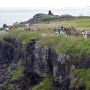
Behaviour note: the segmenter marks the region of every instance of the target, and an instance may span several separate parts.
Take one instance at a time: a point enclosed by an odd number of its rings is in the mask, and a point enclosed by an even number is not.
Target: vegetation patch
[[[8,89],[11,89],[15,86],[13,84],[8,84]]]
[[[17,77],[24,76],[24,71],[23,73],[24,67],[23,66],[19,66],[16,70],[12,71],[12,80],[17,80],[19,78]]]
[[[74,75],[75,77],[73,81],[73,83],[77,88],[78,86],[79,85],[77,84],[82,83],[86,85],[86,90],[90,90],[90,69],[85,70],[87,69],[75,69],[74,71]]]
[[[30,32],[18,30],[14,30],[16,31],[12,31],[4,36],[5,38],[5,36],[9,36],[17,39],[18,40],[22,41],[24,45],[24,48],[26,48],[28,44],[29,44],[31,39],[35,39],[36,41],[36,45],[39,46],[49,46],[55,49],[57,53],[60,52],[61,52],[71,55],[69,56],[78,57],[75,59],[79,58],[83,58],[83,55],[89,55],[90,53],[90,46],[89,48],[90,44],[90,38],[84,39],[86,38],[81,37],[67,36],[65,38],[65,36],[52,33],[50,32],[52,31],[46,30],[48,31],[38,32]]]
[[[46,75],[48,76],[44,77],[43,81],[41,82],[37,85],[32,88],[32,90],[50,90],[50,89],[52,86],[52,81],[53,79],[51,75]]]

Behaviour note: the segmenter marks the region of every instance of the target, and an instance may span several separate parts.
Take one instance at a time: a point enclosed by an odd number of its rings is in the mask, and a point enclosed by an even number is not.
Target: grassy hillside
[[[69,53],[73,55],[80,56],[85,53],[87,55],[89,55],[90,51],[90,46],[89,48],[90,44],[90,38],[85,39],[81,36],[82,37],[67,36],[66,37],[61,35],[55,34],[48,30],[47,30],[40,32],[30,32],[19,30],[14,30],[7,34],[2,36],[1,36],[0,40],[1,39],[5,36],[14,37],[22,41],[23,41],[23,42],[25,46],[26,47],[28,43],[29,43],[32,38],[36,39],[37,42],[36,45],[43,46],[45,45],[53,47],[57,52],[60,52]]]
[[[73,26],[78,29],[80,30],[84,30],[84,29],[89,31],[90,29],[90,17],[83,17],[85,16],[80,17],[76,17],[69,15],[62,15],[60,16],[56,15],[52,15],[40,14],[36,14],[32,20],[34,20],[33,21],[33,24],[30,25],[31,30],[33,30],[34,25],[36,26],[38,30],[44,30],[53,29],[53,30],[58,28],[58,27],[63,25],[65,27],[69,27]],[[21,23],[23,24],[19,24],[11,26],[12,29],[14,30],[15,29],[24,27],[26,23],[28,23],[32,23],[32,21],[30,22],[30,20],[26,21]],[[35,24],[34,23],[35,22]]]
[[[84,70],[86,69],[75,69],[74,72],[75,77],[73,81],[74,84],[77,88],[78,86],[78,84],[81,83],[85,83],[86,85],[86,90],[90,90],[90,69]]]
[[[90,30],[90,18],[85,18],[83,19],[78,19],[72,20],[60,21],[54,22],[52,21],[48,23],[50,24],[46,23],[40,23],[36,24],[37,28],[43,29],[47,29],[51,28],[52,29],[56,28],[57,30],[58,27],[63,25],[65,27],[69,27],[73,26],[78,29],[80,30],[87,29],[85,30]],[[32,29],[32,26],[31,27]]]
[[[70,18],[74,17],[69,15],[57,16],[51,16],[42,14],[38,17],[40,17],[40,20],[42,20],[46,17],[47,18],[54,18],[55,20],[53,21],[52,19],[49,23],[47,23],[45,22],[33,24],[34,25],[30,26],[31,30],[31,32],[29,32],[22,30],[15,30],[15,29],[6,35],[1,36],[0,40],[1,39],[5,36],[7,36],[14,37],[18,39],[23,40],[23,41],[26,47],[27,43],[31,40],[29,39],[36,38],[37,40],[37,45],[48,45],[53,47],[57,52],[61,52],[68,53],[68,52],[72,54],[73,50],[76,54],[74,55],[78,55],[78,51],[80,51],[79,55],[81,55],[84,51],[87,54],[89,54],[90,51],[89,50],[90,47],[87,47],[90,45],[89,40],[89,38],[85,39],[82,36],[80,37],[69,36],[67,37],[59,35],[55,35],[53,32],[54,29],[56,28],[57,31],[58,26],[62,26],[63,25],[65,27],[69,27],[74,26],[76,29],[81,30],[87,30],[89,34],[90,32],[90,17],[86,17],[80,18],[79,17],[74,19],[67,20],[67,19],[63,21],[59,19],[62,18]],[[35,24],[36,27],[38,32],[33,32],[33,28]],[[59,21],[54,21],[56,20],[58,20]],[[17,27],[16,29],[18,29]],[[21,28],[21,25],[20,26]]]
[[[90,18],[78,18],[78,19],[62,21],[50,21],[49,23],[43,22],[44,23],[39,23],[35,24],[37,28],[37,32],[33,32],[32,30],[34,26],[35,25],[31,26],[30,25],[31,30],[30,32],[22,30],[14,30],[6,34],[2,35],[0,35],[0,40],[4,41],[3,40],[3,37],[13,37],[19,40],[23,41],[25,50],[26,48],[26,47],[30,41],[32,39],[36,39],[36,45],[39,46],[49,46],[53,48],[54,48],[57,53],[62,52],[68,54],[76,60],[82,60],[82,59],[84,55],[90,57],[90,38],[86,38],[86,39],[81,36],[77,37],[73,36],[67,36],[55,34],[51,31],[53,30],[49,30],[49,28],[53,29],[56,28],[57,30],[58,26],[64,25],[62,26],[69,27],[74,26],[76,28],[80,30],[86,29],[86,30],[90,31]],[[75,71],[74,70],[75,78],[73,82],[76,86],[79,82],[83,82],[87,84],[86,87],[87,85],[87,90],[90,90],[90,69],[86,70],[82,69],[77,69]],[[49,90],[46,88],[51,88],[49,87],[53,84],[48,82],[53,80],[52,79],[49,75],[48,77],[44,77],[46,78],[40,83],[41,84],[33,88],[33,90]],[[11,73],[14,73],[14,76],[20,72],[16,71]],[[20,70],[24,68],[19,68],[16,70]],[[14,77],[13,79],[14,79],[18,77]],[[48,85],[49,86],[45,87],[44,86]],[[22,75],[22,72],[19,73]],[[42,88],[43,86],[44,88]]]
[[[56,51],[57,53],[60,52],[67,53],[74,57],[77,60],[81,58],[82,59],[84,55],[89,56],[90,56],[90,38],[86,38],[86,39],[82,37],[67,36],[67,37],[60,35],[54,34],[47,30],[48,31],[38,32],[31,32],[16,30],[14,31],[13,31],[3,36],[3,37],[5,36],[14,37],[22,41],[23,41],[23,42],[25,46],[26,47],[28,43],[29,43],[32,38],[36,39],[37,43],[35,44],[39,46],[43,46],[45,45],[53,47]],[[90,89],[89,85],[90,85],[89,77],[90,79],[90,72],[89,72],[90,70],[83,70],[85,69],[79,70],[78,69],[74,71],[75,75],[75,78],[73,82],[76,86],[79,82],[85,82],[87,85],[87,90],[89,90]],[[39,89],[44,87],[42,86],[45,86],[49,79],[45,79],[45,80],[41,82],[39,86],[37,86],[34,88],[32,89],[35,90],[41,90]],[[48,88],[49,87],[50,89],[50,86],[48,86],[44,88]],[[50,84],[51,86],[53,85],[51,84]],[[43,89],[46,90],[48,89]]]

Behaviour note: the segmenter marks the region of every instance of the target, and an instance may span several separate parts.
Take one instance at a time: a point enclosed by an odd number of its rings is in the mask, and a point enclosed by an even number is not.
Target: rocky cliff
[[[23,42],[15,39],[16,38],[5,37],[7,38],[3,38],[3,41],[0,41],[0,90],[32,90],[32,87],[36,85],[41,82],[46,75],[50,74],[53,78],[52,83],[53,81],[53,86],[56,88],[52,90],[74,90],[75,90],[73,86],[72,81],[74,77],[73,76],[73,69],[78,68],[90,68],[90,62],[89,57],[84,57],[83,61],[83,65],[78,61],[72,60],[74,59],[73,57],[71,58],[70,59],[69,54],[60,53],[56,53],[54,49],[50,47],[45,46],[41,47],[38,47],[34,44],[36,43],[35,39],[32,39],[28,45],[27,45],[26,49],[24,49],[23,44]],[[82,85],[77,89],[80,90],[84,90],[83,88],[86,86]],[[71,89],[70,88],[71,86]]]

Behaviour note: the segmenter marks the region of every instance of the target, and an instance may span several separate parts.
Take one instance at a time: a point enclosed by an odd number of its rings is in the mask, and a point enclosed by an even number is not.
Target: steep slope
[[[63,90],[67,89],[67,90],[76,88],[79,90],[84,90],[84,89],[81,88],[86,88],[85,90],[88,90],[90,89],[90,82],[89,77],[90,71],[89,73],[90,65],[90,54],[89,56],[90,50],[89,48],[90,44],[90,40],[89,38],[85,39],[81,37],[76,37],[70,36],[64,37],[66,36],[52,34],[52,33],[48,31],[48,34],[46,31],[40,32],[30,32],[18,30],[14,30],[16,31],[11,31],[11,32],[5,35],[1,36],[0,49],[0,90],[26,90],[24,89],[29,90],[32,88],[32,90],[40,90],[44,89],[45,90],[49,89],[54,90],[62,89]],[[48,86],[47,84],[48,82]]]

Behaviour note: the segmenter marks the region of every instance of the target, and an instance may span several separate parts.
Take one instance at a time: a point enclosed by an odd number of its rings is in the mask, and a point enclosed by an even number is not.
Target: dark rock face
[[[39,14],[41,13],[34,15],[32,19],[31,18],[30,22],[36,23],[44,18],[45,14]]]
[[[72,86],[71,85],[70,90],[75,90],[75,88],[76,87]]]
[[[43,47],[41,48],[36,48],[34,51],[34,57],[33,68],[34,72],[38,74],[38,75],[42,77],[46,76],[46,75],[49,70],[49,66],[47,62],[48,60],[48,51],[47,47]]]
[[[82,61],[81,59],[79,63],[78,61],[78,65],[76,65],[76,68],[81,68],[85,69],[86,67],[86,69],[90,68],[90,57],[85,57]],[[81,62],[82,62],[82,63],[81,64]],[[80,65],[79,66],[79,64],[80,64]]]
[[[48,15],[52,15],[54,14],[50,11],[52,10],[49,10]]]
[[[65,68],[66,62],[67,60],[68,62],[68,55],[63,54],[61,53],[57,54],[52,48],[48,48],[44,46],[45,47],[35,47],[35,48],[33,51],[30,47],[28,50],[29,52],[29,49],[32,53],[28,56],[27,55],[27,59],[23,62],[24,64],[25,69],[24,72],[25,70],[25,75],[31,79],[31,78],[35,78],[33,79],[34,83],[34,84],[41,81],[41,79],[49,73],[52,74],[53,78],[54,76],[54,81],[57,87],[57,84],[60,85],[60,83],[64,82],[65,80],[66,84],[65,85],[65,88],[67,83],[68,85],[67,84],[68,88],[70,85],[70,81],[69,83],[67,79],[66,82],[65,79],[66,75],[65,76],[66,72]],[[29,45],[31,45],[30,43]]]
[[[54,77],[55,80],[60,82],[65,78],[65,74],[66,70],[65,71],[66,60],[68,60],[68,55],[67,55],[60,53],[57,55],[57,59],[55,60],[53,60],[53,69],[54,67],[53,71]]]
[[[3,27],[6,28],[7,26],[7,24],[3,24]]]
[[[81,83],[78,85],[78,90],[86,90],[86,85]]]
[[[65,90],[70,90],[68,89],[75,90],[75,88],[74,87],[70,87],[71,85],[71,79],[70,74],[73,70],[73,69],[77,67],[77,68],[81,68],[82,67],[86,68],[90,67],[89,60],[90,62],[90,59],[89,58],[85,59],[88,61],[86,63],[80,64],[75,64],[78,62],[72,61],[74,60],[69,61],[69,55],[64,54],[62,53],[58,53],[58,54],[50,47],[45,47],[47,46],[41,47],[36,47],[35,44],[35,39],[32,39],[26,48],[26,49],[25,53],[23,49],[23,43],[21,41],[15,40],[17,39],[6,37],[8,38],[4,38],[4,41],[6,42],[0,42],[0,84],[4,83],[5,82],[9,81],[9,83],[11,83],[16,84],[13,87],[13,89],[8,89],[7,85],[1,86],[0,85],[0,90],[23,90],[27,89],[27,90],[31,87],[37,84],[42,81],[43,77],[47,75],[47,74],[51,74],[52,75],[54,80],[53,81],[54,85],[60,89]],[[15,62],[16,62],[21,59],[22,60],[22,64],[24,68],[24,76],[20,77],[16,80],[10,81],[12,78],[11,74],[10,76],[11,71],[12,71],[18,68],[19,67],[15,64],[12,65],[8,71],[8,69],[4,71],[2,70],[6,68],[7,68],[12,61]],[[85,86],[80,84],[78,90],[85,90],[85,87]],[[67,63],[69,63],[71,64],[67,66]],[[84,59],[83,62],[85,62]],[[63,88],[62,86],[63,83]],[[84,89],[82,89],[83,87]]]
[[[7,62],[6,63],[12,62],[11,61],[13,58],[13,49],[14,51],[13,47],[8,46],[10,45],[3,44],[1,41],[0,44],[0,64],[3,63]]]
[[[22,50],[21,52],[22,46],[23,45],[22,42],[15,40],[17,39],[11,38],[5,38],[3,39],[6,43],[8,44],[6,44],[2,42],[0,42],[0,64],[7,63],[9,63],[15,60],[15,61],[21,58],[22,57],[21,54]],[[19,48],[21,50],[16,50]]]

